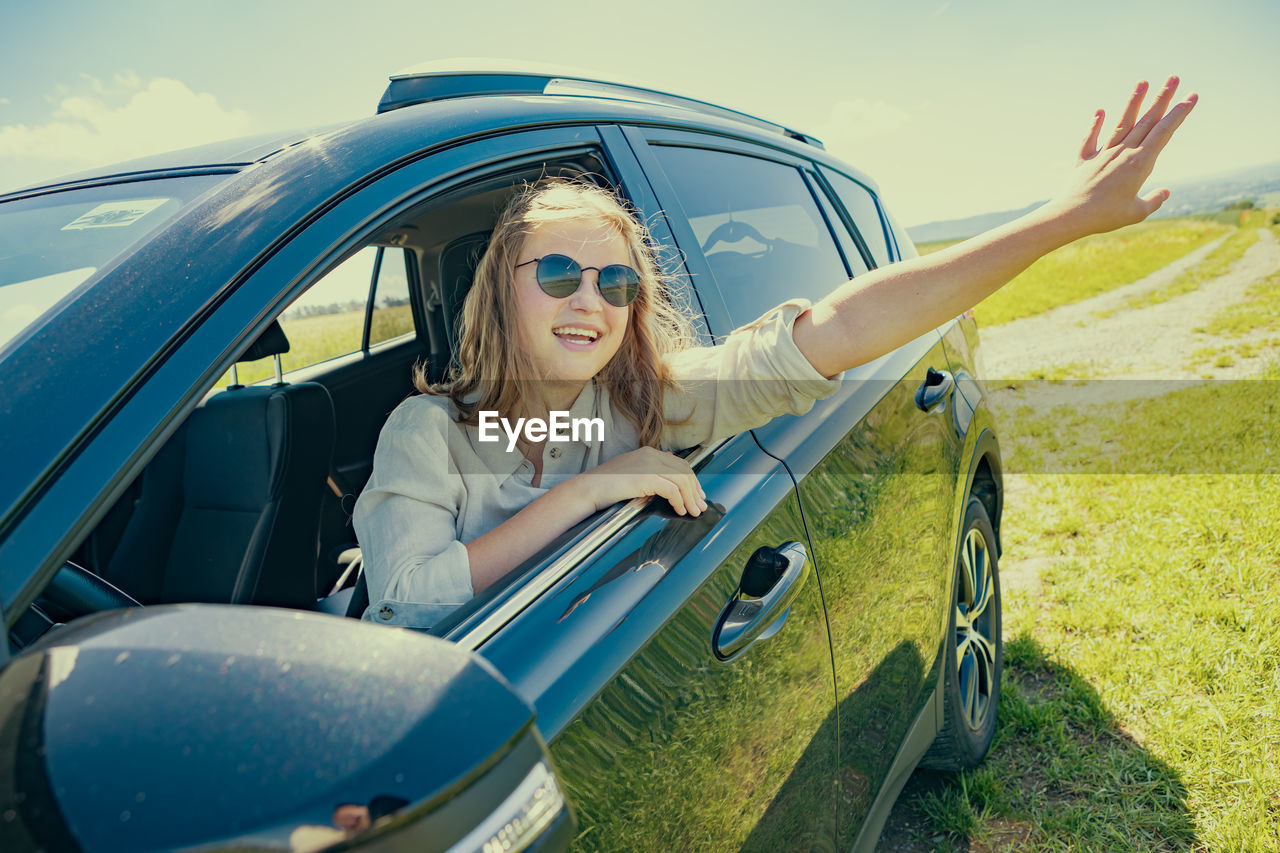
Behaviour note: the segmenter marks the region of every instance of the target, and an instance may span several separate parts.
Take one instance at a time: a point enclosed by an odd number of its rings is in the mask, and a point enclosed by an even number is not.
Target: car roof
[[[78,186],[201,172],[232,172],[261,161],[309,139],[346,128],[377,127],[380,115],[409,111],[422,119],[438,113],[442,129],[456,128],[455,138],[472,134],[478,129],[455,125],[458,102],[465,102],[469,113],[467,125],[491,123],[490,131],[566,121],[591,122],[619,121],[700,130],[741,137],[787,149],[843,171],[878,193],[877,184],[866,174],[827,154],[820,140],[763,118],[679,94],[612,80],[593,72],[536,63],[474,59],[427,62],[393,74],[378,106],[378,115],[311,128],[224,140],[101,167],[1,194],[0,200]],[[568,104],[575,118],[556,116]]]

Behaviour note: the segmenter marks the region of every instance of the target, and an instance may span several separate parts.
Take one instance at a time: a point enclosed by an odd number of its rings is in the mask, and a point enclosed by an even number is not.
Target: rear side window
[[[366,349],[370,346],[412,333],[414,329],[409,300],[407,270],[408,254],[404,248],[367,246],[325,274],[280,315],[279,322],[290,344],[289,352],[281,356],[283,372],[296,370]],[[271,358],[239,365],[239,382],[250,383],[272,376],[275,370]],[[229,376],[220,384],[229,385]],[[365,342],[366,325],[370,336]],[[371,288],[373,299],[370,312]]]
[[[798,296],[817,301],[849,278],[844,263],[825,221],[799,171],[792,166],[740,154],[672,146],[655,146],[653,150],[666,174],[720,288],[735,325],[747,323],[784,300]]]
[[[871,252],[877,266],[884,266],[892,261],[883,224],[875,198],[866,187],[842,174],[823,168],[822,172],[831,184]]]

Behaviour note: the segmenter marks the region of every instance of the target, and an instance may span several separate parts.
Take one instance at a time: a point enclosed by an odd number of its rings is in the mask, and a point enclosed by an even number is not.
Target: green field
[[[1042,563],[1035,585],[1005,595],[1006,672],[996,741],[985,764],[916,797],[914,807],[953,843],[951,849],[1128,850],[1280,850],[1280,522],[1280,474],[1280,459],[1260,465],[1274,453],[1280,371],[1263,382],[1214,383],[1100,413],[1004,413],[1008,471],[1053,472],[1027,474],[1005,517],[1005,557]]]

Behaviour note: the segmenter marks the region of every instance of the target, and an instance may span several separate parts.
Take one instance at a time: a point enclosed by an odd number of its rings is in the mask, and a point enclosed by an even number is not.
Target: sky
[[[634,5],[572,0],[457,2],[243,0],[115,0],[111,3],[49,0],[39,3],[8,3],[0,36],[0,192],[91,167],[226,138],[325,125],[372,114],[390,73],[424,61],[477,56],[561,64],[739,109],[816,136],[835,154],[875,177],[887,202],[906,225],[1014,208],[1052,196],[1065,181],[1095,109],[1106,109],[1110,125],[1137,81],[1182,77],[1181,95],[1197,92],[1201,101],[1160,160],[1149,187],[1280,159],[1280,3],[1275,0],[1075,0],[949,0],[737,2],[652,0]]]

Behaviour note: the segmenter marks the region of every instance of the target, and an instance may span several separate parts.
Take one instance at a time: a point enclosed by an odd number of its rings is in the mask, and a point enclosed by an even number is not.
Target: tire
[[[934,769],[955,771],[974,767],[986,756],[995,732],[1002,669],[1001,600],[995,536],[984,506],[975,498],[970,498],[966,508],[956,563],[948,631],[944,656],[943,696],[945,716],[944,725],[922,760],[921,765]]]

